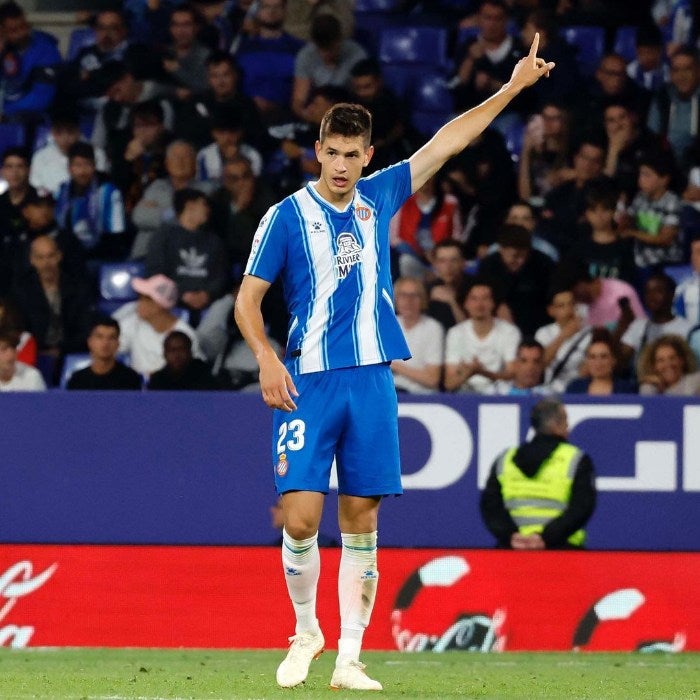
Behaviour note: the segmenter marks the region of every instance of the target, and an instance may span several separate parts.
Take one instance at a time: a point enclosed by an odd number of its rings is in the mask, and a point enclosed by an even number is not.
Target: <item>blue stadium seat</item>
[[[34,137],[33,152],[34,152],[47,145],[49,139],[51,128],[50,126],[43,124],[37,126]]]
[[[99,275],[99,286],[100,298],[98,302],[99,309],[104,313],[111,314],[122,305],[137,298],[137,294],[132,290],[131,282],[133,278],[143,276],[144,272],[144,263],[131,261],[120,263],[104,263],[100,266]]]
[[[504,135],[506,147],[514,163],[517,163],[519,160],[524,138],[525,124],[519,121],[509,125]]]
[[[389,12],[399,12],[402,8],[403,4],[403,0],[355,0],[354,10],[355,14]]]
[[[93,29],[90,27],[78,27],[71,31],[69,39],[66,60],[71,61],[75,59],[82,48],[95,42],[95,35]]]
[[[10,147],[24,146],[25,142],[25,129],[23,124],[0,124],[0,153]]]
[[[664,267],[664,272],[674,279],[677,285],[682,280],[692,275],[694,270],[690,264],[679,264],[677,265],[669,265]]]
[[[561,29],[560,34],[562,38],[576,49],[578,66],[582,74],[586,76],[592,76],[603,57],[605,42],[605,31],[602,27],[594,26],[569,26]]]
[[[425,67],[420,65],[400,64],[386,64],[381,66],[381,70],[384,81],[387,87],[398,97],[403,100],[409,100],[414,87],[417,81],[425,72]]]
[[[444,76],[438,73],[432,73],[424,74],[418,78],[411,93],[411,122],[420,134],[429,138],[443,125],[454,116],[454,103],[452,94],[445,84]]]
[[[379,59],[382,64],[407,64],[418,65],[445,70],[449,65],[447,48],[448,40],[448,31],[441,27],[419,26],[389,27],[381,32],[379,43]]]
[[[636,59],[636,43],[637,27],[633,26],[622,26],[617,29],[614,40],[613,51],[623,57],[628,63]]]
[[[65,355],[59,383],[60,388],[65,389],[70,378],[76,371],[87,367],[90,363],[90,353],[71,353]]]

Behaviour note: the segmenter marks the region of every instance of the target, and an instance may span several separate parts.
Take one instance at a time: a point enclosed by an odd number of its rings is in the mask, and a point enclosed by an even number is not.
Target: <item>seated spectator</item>
[[[527,202],[520,201],[513,203],[508,209],[503,224],[521,226],[531,233],[532,237],[532,248],[545,254],[555,262],[559,262],[559,254],[556,248],[538,234],[538,227],[539,219],[535,208]],[[485,254],[496,252],[498,248],[497,242],[490,246]]]
[[[248,159],[255,175],[260,176],[263,165],[262,155],[246,141],[246,129],[237,112],[222,107],[211,119],[211,133],[213,141],[197,153],[197,173],[196,177],[198,181],[210,181],[214,184],[219,184],[221,180],[224,162],[237,155],[242,155]]]
[[[636,271],[633,245],[630,239],[620,237],[615,219],[618,197],[617,187],[608,179],[600,179],[589,184],[585,196],[585,209],[584,214],[586,223],[580,227],[580,232],[569,253],[571,259],[580,261],[586,264],[592,277],[619,279],[634,285],[636,279]]]
[[[463,231],[459,202],[455,196],[445,192],[442,186],[440,177],[437,173],[431,177],[417,190],[410,196],[390,221],[390,235],[392,246],[398,256],[399,274],[404,277],[421,277],[427,272],[431,255],[436,243],[448,239],[458,240]]]
[[[0,392],[29,391],[42,391],[47,388],[39,370],[17,359],[17,348],[19,341],[19,334],[12,329],[0,327]]]
[[[569,169],[570,151],[569,116],[568,111],[562,106],[553,102],[546,102],[538,113],[531,117],[525,129],[518,168],[518,192],[520,199],[530,202],[536,206],[541,206],[547,193],[570,177]]]
[[[700,237],[690,242],[690,262],[692,269],[690,275],[681,280],[676,289],[674,304],[675,311],[681,316],[687,319],[692,325],[696,325],[700,323]]]
[[[449,239],[436,243],[431,257],[434,275],[433,279],[427,283],[429,298],[427,314],[439,321],[446,330],[467,318],[459,298],[463,288],[467,282],[468,278],[465,272],[465,261],[460,243],[454,240]]]
[[[262,0],[258,5],[253,18],[257,32],[242,37],[236,51],[236,57],[243,74],[243,92],[253,99],[265,120],[268,124],[287,119],[290,115],[292,93],[296,55],[305,43],[283,30],[287,4],[287,0]]]
[[[669,81],[670,75],[668,67],[664,60],[664,42],[658,26],[651,22],[646,22],[635,29],[635,57],[627,66],[627,74],[639,86],[652,94],[663,88],[665,83]]]
[[[374,148],[372,159],[364,172],[370,173],[385,167],[409,155],[403,142],[407,130],[404,117],[405,110],[396,95],[385,85],[380,66],[376,60],[368,58],[355,63],[351,71],[351,90],[353,101],[366,107],[372,113],[372,144]]]
[[[311,27],[311,40],[298,52],[295,63],[295,74],[292,95],[292,109],[297,116],[303,117],[305,107],[314,88],[329,85],[345,88],[350,88],[350,73],[354,65],[368,56],[363,47],[353,40],[343,37],[341,25],[337,17],[330,14],[321,14],[314,17]]]
[[[637,386],[630,380],[618,377],[615,373],[618,363],[617,344],[610,332],[605,329],[599,328],[593,330],[585,355],[585,362],[582,368],[582,372],[585,376],[572,379],[565,388],[565,394],[587,394],[593,396],[607,396],[613,394],[624,394],[637,393]]]
[[[700,136],[696,136],[690,151],[689,157],[690,165],[687,173],[687,177],[681,198],[680,224],[682,230],[681,234],[684,240],[689,241],[700,237]]]
[[[488,393],[492,388],[495,381],[512,377],[508,367],[515,358],[521,336],[517,327],[510,323],[501,319],[495,318],[496,300],[493,285],[485,279],[477,277],[471,281],[463,300],[463,306],[469,318],[448,330],[446,340],[444,385],[447,391],[463,391],[481,393]]]
[[[646,309],[649,315],[648,319],[635,319],[621,338],[621,357],[625,364],[631,361],[633,357],[637,357],[646,345],[658,337],[671,334],[686,338],[693,324],[685,318],[675,315],[673,311],[673,302],[676,286],[672,277],[659,270],[652,273],[647,279],[644,285],[643,298]]]
[[[700,372],[696,371],[697,367],[696,360],[687,342],[679,336],[671,335],[661,336],[646,345],[640,357],[637,368],[637,373],[639,384],[639,393],[643,395],[694,396],[700,395]]]
[[[61,184],[56,206],[56,218],[60,227],[77,238],[84,250],[86,259],[95,260],[116,259],[122,256],[124,244],[123,240],[126,227],[125,214],[121,192],[96,169],[94,149],[89,143],[77,142],[70,147],[68,154],[70,180]]]
[[[254,175],[250,161],[242,155],[236,155],[223,163],[222,186],[212,195],[212,218],[211,227],[223,240],[229,261],[240,270],[244,268],[249,256],[254,236],[260,221],[266,212],[276,202],[276,197],[265,183]]]
[[[9,147],[3,152],[0,174],[8,186],[0,195],[0,294],[7,294],[11,288],[18,258],[26,245],[26,225],[22,213],[22,207],[29,198],[36,194],[36,190],[29,182],[29,151],[20,147]]]
[[[169,22],[170,46],[163,61],[163,67],[179,87],[178,97],[182,99],[199,90],[206,81],[206,62],[210,54],[210,49],[198,41],[197,36],[200,20],[198,14],[192,5],[185,3],[173,9]]]
[[[124,0],[123,9],[126,17],[130,35],[134,41],[161,46],[168,42],[168,19],[174,7],[178,4],[177,0],[163,0],[156,3],[145,0]]]
[[[163,223],[174,221],[173,197],[175,192],[188,188],[193,188],[208,194],[213,189],[209,182],[196,182],[196,153],[189,143],[177,140],[170,143],[165,152],[166,177],[154,180],[145,190],[142,198],[137,204],[132,213],[133,222],[137,229],[137,234],[131,249],[130,258],[138,260],[145,258],[153,235]]]
[[[206,363],[192,356],[192,339],[185,333],[178,330],[169,332],[164,341],[164,348],[165,366],[151,375],[147,385],[148,390],[170,390],[174,391],[193,390],[197,391],[208,390],[216,390],[220,388]]]
[[[87,339],[87,344],[90,354],[90,365],[73,373],[68,381],[66,388],[70,390],[142,390],[142,377],[136,372],[118,359],[120,327],[118,322],[114,318],[104,317],[94,321]]]
[[[397,317],[411,352],[411,358],[407,360],[393,360],[391,367],[397,391],[419,394],[431,393],[438,390],[441,378],[444,358],[444,340],[445,332],[440,323],[424,314],[427,307],[427,293],[421,280],[402,276],[394,283],[394,294]]]
[[[50,374],[56,359],[66,353],[85,351],[92,302],[89,287],[80,280],[69,276],[62,270],[62,254],[56,241],[48,235],[39,235],[31,242],[29,259],[31,268],[15,282],[12,295],[26,323],[27,329],[36,339],[39,350],[39,362],[45,362],[46,374]]]
[[[29,332],[25,330],[25,325],[18,308],[9,298],[4,298],[0,297],[0,329],[13,331],[18,334],[17,353],[17,360],[26,364],[33,366],[37,365],[37,346],[36,339]]]
[[[314,18],[321,14],[331,14],[339,20],[343,37],[350,37],[354,36],[355,20],[353,9],[353,3],[349,3],[345,0],[287,0],[287,11],[284,24],[285,30],[294,36],[304,41],[308,41],[312,38],[311,31]]]
[[[132,368],[141,375],[149,376],[154,372],[162,368],[165,363],[163,344],[165,337],[173,330],[182,331],[193,339],[193,354],[200,358],[200,353],[194,330],[180,317],[172,313],[178,294],[175,283],[163,275],[156,275],[147,279],[133,278],[132,287],[139,295],[138,301],[126,303],[112,315],[119,323],[121,328],[119,348],[120,353],[129,353]]]
[[[55,94],[55,71],[62,61],[56,38],[49,34],[32,28],[26,17],[24,10],[13,0],[7,0],[0,5],[0,34],[2,38],[2,45],[0,51],[0,76],[3,86],[3,101],[2,105],[3,121],[18,122],[33,126],[42,121],[44,114],[51,104]]]
[[[555,263],[549,257],[532,247],[531,234],[522,227],[506,224],[502,228],[498,238],[499,250],[488,255],[479,262],[479,273],[498,281],[501,299],[508,307],[513,322],[525,336],[531,335],[548,320],[546,309],[546,294]]]
[[[58,194],[61,184],[69,179],[68,160],[68,152],[71,146],[82,139],[79,124],[79,119],[76,111],[60,110],[55,109],[50,113],[51,127],[46,145],[35,151],[31,159],[29,178],[31,185],[37,189],[49,191],[55,198]],[[95,149],[95,158],[97,169],[104,172],[107,168],[106,157],[102,149]]]
[[[534,339],[525,339],[519,343],[515,358],[511,365],[512,380],[499,380],[495,382],[490,392],[495,395],[510,396],[520,396],[541,395],[551,393],[548,387],[542,384],[544,367],[544,347]]]
[[[547,312],[554,322],[543,326],[535,332],[535,339],[544,347],[543,358],[545,369],[544,383],[554,393],[561,393],[571,381],[579,376],[581,368],[591,336],[591,329],[577,313],[572,290],[554,287],[548,294]]]
[[[180,293],[180,303],[190,310],[201,312],[223,293],[228,282],[228,270],[223,244],[219,236],[204,228],[209,221],[210,207],[206,195],[194,189],[186,188],[175,192],[173,198],[176,222],[163,224],[151,239],[146,260],[146,273],[149,277],[158,274],[164,275],[174,281]]]
[[[627,216],[620,222],[621,236],[634,239],[634,252],[636,266],[642,270],[658,264],[670,264],[683,262],[683,250],[679,225],[680,201],[678,195],[669,189],[674,169],[673,160],[669,153],[658,152],[648,154],[641,158],[638,182],[639,190],[627,211]]]

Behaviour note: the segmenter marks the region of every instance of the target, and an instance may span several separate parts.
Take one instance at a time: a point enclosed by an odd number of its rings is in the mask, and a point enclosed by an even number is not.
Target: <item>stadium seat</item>
[[[504,135],[506,147],[514,163],[517,163],[519,160],[524,138],[525,124],[519,121],[509,125]]]
[[[604,54],[605,38],[605,31],[602,27],[594,26],[569,26],[561,29],[560,34],[562,38],[576,49],[579,69],[584,76],[590,76],[594,73]]]
[[[122,263],[104,263],[100,266],[99,275],[99,286],[100,298],[98,302],[99,309],[104,313],[110,314],[123,304],[135,300],[138,296],[131,287],[131,282],[134,277],[138,277],[144,275],[144,264],[139,262],[126,262]]]
[[[398,64],[381,65],[381,70],[384,81],[387,87],[399,98],[406,101],[410,99],[416,81],[425,73],[425,67],[420,65]]]
[[[367,13],[394,12],[397,12],[401,11],[403,4],[403,0],[355,0],[354,11],[356,15]]]
[[[669,265],[664,267],[664,272],[670,276],[678,284],[682,280],[692,275],[694,270],[690,264],[679,264],[677,265]]]
[[[379,59],[382,64],[407,64],[423,66],[435,69],[446,70],[449,64],[447,51],[448,33],[446,29],[440,27],[420,26],[405,26],[401,27],[391,27],[381,32],[379,43]]]
[[[443,76],[437,73],[428,73],[419,77],[411,93],[411,122],[420,134],[429,138],[443,125],[454,116],[454,107],[453,96],[447,87]]]
[[[66,60],[71,61],[75,59],[82,48],[95,42],[95,37],[94,30],[90,27],[78,27],[71,31],[69,39]]]
[[[34,137],[33,152],[34,152],[47,145],[49,138],[51,129],[50,126],[43,124],[37,126]]]
[[[10,147],[24,146],[25,140],[25,129],[23,124],[0,124],[0,153]]]
[[[622,26],[617,29],[614,40],[613,51],[623,57],[628,63],[636,59],[636,42],[637,28],[634,26]]]
[[[90,363],[90,353],[70,353],[65,355],[63,362],[63,366],[59,383],[60,388],[65,389],[70,378],[76,371],[87,367]]]

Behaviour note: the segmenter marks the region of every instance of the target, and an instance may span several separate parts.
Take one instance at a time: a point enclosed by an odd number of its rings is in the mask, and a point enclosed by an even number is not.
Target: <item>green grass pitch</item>
[[[276,698],[323,698],[335,700],[368,695],[364,693],[332,692],[328,686],[335,653],[327,651],[312,667],[305,685],[294,689],[279,689],[275,683],[275,671],[284,651],[243,651],[105,649],[16,650],[0,649],[0,700],[118,700],[125,697],[143,700],[221,700]],[[568,700],[608,698],[691,699],[700,700],[700,654],[674,654],[520,653],[484,654],[461,652],[411,654],[367,652],[362,655],[370,674],[384,684],[383,698],[475,698],[506,699],[564,698]]]

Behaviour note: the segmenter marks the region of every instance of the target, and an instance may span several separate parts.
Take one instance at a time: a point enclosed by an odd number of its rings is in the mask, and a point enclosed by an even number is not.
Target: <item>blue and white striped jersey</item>
[[[352,202],[342,212],[320,196],[311,183],[268,210],[258,226],[245,273],[272,282],[281,274],[290,317],[289,336],[285,361],[290,373],[301,374],[339,368],[380,363],[411,356],[394,311],[390,268],[389,221],[411,193],[410,167],[407,160],[358,180]]]

